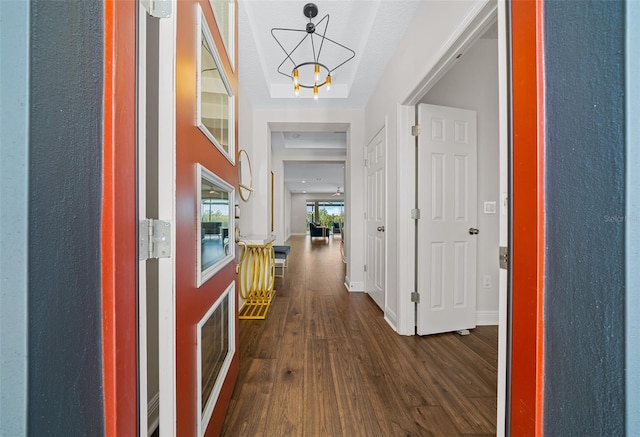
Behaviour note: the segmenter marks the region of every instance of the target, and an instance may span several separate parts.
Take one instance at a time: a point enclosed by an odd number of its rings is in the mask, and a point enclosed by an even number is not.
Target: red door
[[[216,21],[217,17],[222,29],[235,29],[236,2],[177,1],[176,56],[176,147],[175,259],[176,423],[177,435],[217,435],[220,431],[238,372],[237,337],[237,313],[236,308],[234,242],[229,240],[234,218],[232,213],[224,215],[225,196],[232,212],[234,199],[233,188],[237,186],[236,149],[233,143],[237,135],[237,74],[232,67],[233,56],[227,55],[227,46],[234,52],[235,36],[225,41]],[[228,320],[219,315],[227,310],[233,312]],[[222,11],[212,9],[212,4],[222,5]],[[210,256],[211,250],[218,254]]]

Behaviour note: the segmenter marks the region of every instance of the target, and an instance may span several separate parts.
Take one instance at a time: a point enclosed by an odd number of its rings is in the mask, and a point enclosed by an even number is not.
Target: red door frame
[[[136,1],[104,0],[104,105],[103,178],[102,221],[101,227],[102,291],[102,317],[105,436],[136,436],[138,431],[137,378],[137,332],[136,279],[137,251],[136,174],[136,106],[135,102],[136,64]]]
[[[511,51],[510,55],[511,77],[512,175],[511,307],[510,418],[510,434],[515,436],[542,435],[543,415],[543,386],[544,378],[543,357],[544,223],[544,99],[543,54],[543,2],[534,0],[515,0],[510,3]]]
[[[107,436],[137,435],[136,332],[136,229],[137,225],[135,201],[135,44],[136,1],[105,0],[104,143],[103,165],[104,171],[102,238],[103,375],[104,385],[105,430]],[[515,0],[511,2],[512,148],[512,290],[511,315],[510,434],[515,435],[542,435],[543,415],[543,327],[544,225],[544,103],[542,19],[544,3],[534,0]]]

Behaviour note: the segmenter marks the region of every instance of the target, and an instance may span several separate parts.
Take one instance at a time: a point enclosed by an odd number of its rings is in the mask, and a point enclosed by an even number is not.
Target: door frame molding
[[[158,25],[159,39],[156,43],[164,49],[158,51],[158,174],[163,176],[158,178],[158,218],[175,223],[175,158],[175,76],[176,50],[175,42],[177,5],[175,0],[172,0],[170,17],[159,19]],[[159,388],[158,405],[159,415],[158,420],[162,435],[175,435],[176,421],[176,385],[175,380],[176,364],[175,341],[175,256],[159,259],[158,290],[158,309],[159,315],[158,338],[162,339],[158,345]],[[146,171],[146,163],[144,159],[146,147],[146,95],[147,91],[146,76],[146,40],[147,34],[146,25],[147,13],[142,0],[137,1],[138,8],[137,27],[137,88],[136,92],[137,138],[138,167],[136,173],[138,184],[138,208],[141,220],[145,210],[145,184],[142,173]],[[146,436],[149,432],[147,421],[148,408],[147,403],[147,360],[146,347],[147,343],[146,318],[146,276],[138,273],[138,319],[137,323],[138,341],[138,423],[139,435]],[[172,226],[172,254],[175,253],[175,226]]]
[[[176,294],[175,267],[176,231],[176,195],[175,161],[176,139],[176,79],[176,55],[177,0],[171,0],[171,17],[160,19],[159,30],[159,44],[163,49],[159,51],[159,89],[165,91],[158,94],[159,123],[158,165],[159,169],[158,194],[158,213],[160,218],[174,224],[171,229],[172,257],[159,259],[159,296],[158,300],[159,322],[159,364],[159,424],[161,437],[176,435],[176,412],[177,408],[176,385]]]
[[[504,0],[493,2],[479,2],[468,16],[468,20],[461,23],[455,32],[456,37],[448,41],[443,45],[439,59],[425,76],[397,106],[397,144],[412,145],[405,149],[403,159],[397,159],[398,188],[397,211],[409,211],[415,208],[415,176],[400,170],[408,168],[416,168],[416,159],[414,145],[418,139],[411,136],[411,128],[416,122],[415,106],[421,99],[447,72],[455,62],[457,55],[471,46],[492,25],[497,21],[498,25],[499,67],[499,82],[500,192],[506,196],[508,184],[508,132],[507,125],[508,107],[507,75],[508,67],[506,50],[507,45],[506,8]],[[398,251],[398,334],[415,335],[415,304],[411,302],[409,293],[415,290],[417,272],[415,268],[416,254],[412,251]],[[497,409],[497,436],[505,435],[507,380],[507,338],[506,334],[507,318],[507,276],[505,271],[501,269],[499,277],[499,305],[498,372]],[[416,223],[405,213],[398,217],[398,246],[412,247],[416,237]],[[508,217],[504,214],[500,214],[500,245],[507,246],[508,230]]]
[[[136,30],[137,45],[136,60],[136,138],[137,166],[136,170],[137,188],[136,199],[138,215],[138,219],[142,220],[148,217],[146,209],[146,159],[142,158],[146,156],[147,124],[147,112],[146,108],[147,84],[146,78],[147,66],[147,14],[142,1],[137,1]],[[142,437],[149,435],[147,402],[148,396],[148,357],[146,345],[148,341],[147,328],[147,276],[143,271],[146,266],[146,261],[138,261],[137,288],[137,359],[138,381],[138,434]]]

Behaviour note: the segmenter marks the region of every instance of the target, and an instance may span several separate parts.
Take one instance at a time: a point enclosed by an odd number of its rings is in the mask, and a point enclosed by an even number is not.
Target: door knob
[[[384,226],[380,226],[376,228],[378,229],[376,230],[383,232],[385,231],[385,227]]]
[[[469,228],[469,234],[471,235],[475,235],[479,233],[479,230],[476,228]]]

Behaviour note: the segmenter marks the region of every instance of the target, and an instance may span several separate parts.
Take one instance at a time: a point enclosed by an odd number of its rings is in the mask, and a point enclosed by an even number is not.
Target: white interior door
[[[386,185],[386,174],[385,170],[386,160],[386,130],[384,127],[365,148],[366,198],[365,212],[366,228],[366,241],[365,290],[384,312],[385,306],[385,225],[386,203],[385,193]]]
[[[418,222],[418,291],[420,295],[417,319],[417,330],[419,335],[425,335],[474,328],[476,324],[476,292],[477,222],[477,155],[476,112],[472,111],[424,104],[418,104],[418,117],[422,130],[418,140],[418,202],[422,217]]]

